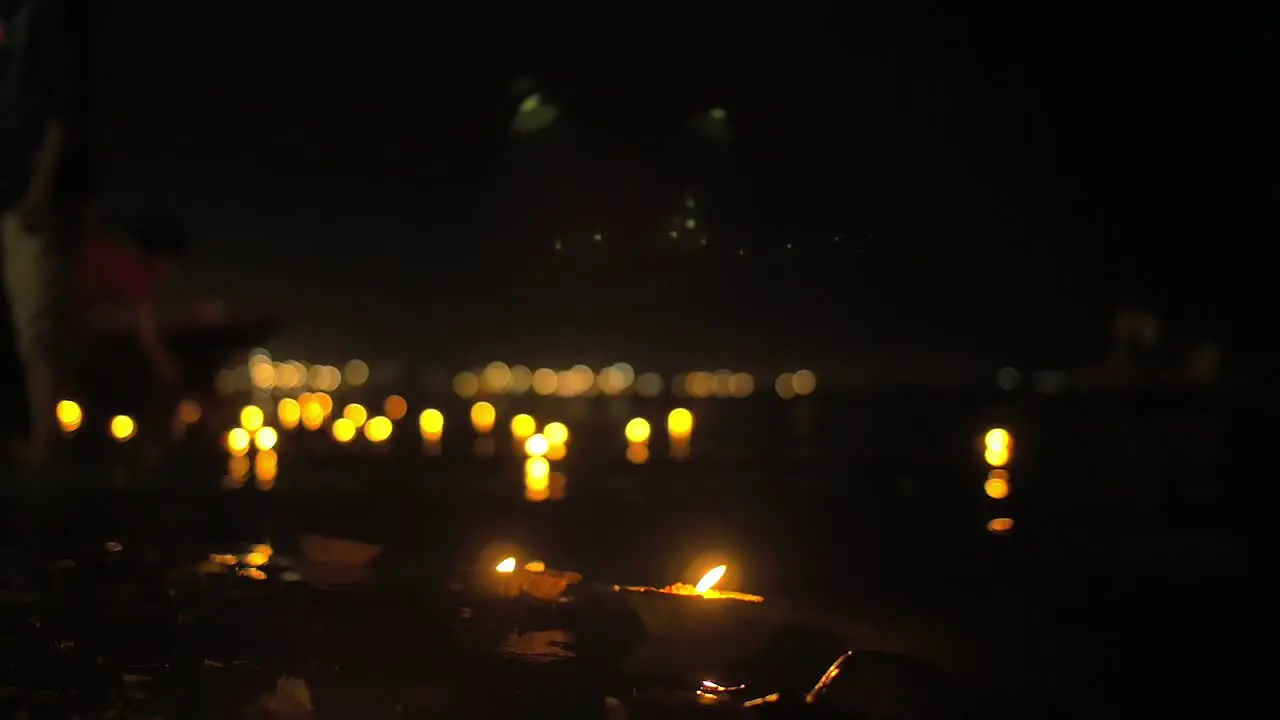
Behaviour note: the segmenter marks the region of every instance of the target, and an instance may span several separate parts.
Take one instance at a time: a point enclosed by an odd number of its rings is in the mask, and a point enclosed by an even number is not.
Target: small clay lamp
[[[515,557],[507,557],[497,564],[495,568],[497,590],[500,595],[513,598],[522,595],[528,595],[544,602],[556,602],[562,599],[568,586],[581,582],[582,576],[575,572],[549,569],[543,563],[536,561],[528,563],[523,567],[519,567]]]

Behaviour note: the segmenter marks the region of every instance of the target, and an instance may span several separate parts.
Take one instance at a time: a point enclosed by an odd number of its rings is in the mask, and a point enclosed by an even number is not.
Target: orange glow
[[[253,464],[255,486],[260,490],[267,491],[273,489],[278,472],[278,456],[273,450],[260,451],[255,457]]]
[[[277,419],[283,429],[291,430],[297,427],[301,420],[302,409],[298,401],[292,398],[282,398],[277,405]]]
[[[536,432],[536,421],[531,415],[521,413],[513,417],[510,424],[510,429],[514,438],[518,440],[524,440],[530,437]]]
[[[1014,526],[1013,518],[1001,517],[999,518],[994,518],[987,523],[987,527],[988,531],[994,534],[1000,534],[1008,532],[1012,530]]]
[[[354,439],[357,429],[354,423],[350,420],[346,418],[338,418],[333,423],[331,427],[331,432],[334,439],[341,444],[345,444],[350,442]]]
[[[308,430],[313,431],[317,430],[323,425],[326,414],[323,405],[314,399],[302,405],[301,422],[303,427]]]
[[[178,406],[177,414],[180,421],[187,425],[192,425],[198,422],[202,416],[202,409],[199,403],[192,399],[184,399]]]
[[[1002,469],[992,469],[984,485],[984,491],[990,498],[997,499],[1003,499],[1008,497],[1010,491],[1009,478],[1009,473]]]
[[[248,405],[243,407],[239,414],[240,426],[249,433],[253,433],[263,426],[265,419],[262,409],[255,405]]]
[[[329,394],[325,392],[315,392],[312,397],[316,403],[318,403],[322,410],[323,416],[327,417],[333,413],[334,402]]]
[[[407,401],[402,397],[398,395],[391,395],[384,401],[384,413],[389,420],[394,421],[398,421],[404,418],[408,411]]]
[[[227,486],[233,489],[238,489],[242,487],[247,478],[250,471],[250,462],[247,456],[243,454],[229,456],[227,475]]]
[[[507,557],[498,563],[495,569],[498,573],[512,573],[516,568],[517,562],[515,557]]]
[[[627,460],[634,464],[640,465],[648,462],[650,455],[649,449],[647,445],[642,443],[633,443],[628,446],[626,453]]]
[[[493,405],[485,401],[481,401],[474,404],[471,409],[470,414],[471,421],[474,428],[479,434],[486,434],[492,431],[496,418],[496,411]]]
[[[647,420],[637,417],[629,421],[624,429],[624,433],[628,441],[633,444],[640,444],[647,443],[650,437],[651,429]]]
[[[433,409],[427,409],[422,411],[419,417],[419,427],[421,434],[425,437],[434,437],[438,438],[442,433],[444,424],[444,416],[439,410]]]
[[[549,445],[544,457],[550,461],[562,461],[567,454],[567,446],[562,444]]]
[[[63,432],[68,433],[74,432],[81,426],[83,419],[83,415],[82,410],[76,402],[69,400],[62,400],[55,405],[55,415]]]

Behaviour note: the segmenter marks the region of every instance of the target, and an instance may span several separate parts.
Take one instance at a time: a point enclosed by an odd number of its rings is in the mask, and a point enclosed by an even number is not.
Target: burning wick
[[[516,559],[513,557],[507,557],[498,564],[495,569],[499,573],[512,573],[516,568]]]
[[[720,565],[710,570],[699,580],[694,589],[697,594],[704,594],[718,583],[723,577],[727,570],[727,565]]]

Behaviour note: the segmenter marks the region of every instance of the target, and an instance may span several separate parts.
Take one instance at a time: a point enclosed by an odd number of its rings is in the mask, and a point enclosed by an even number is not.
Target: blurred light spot
[[[493,394],[504,393],[511,378],[511,371],[508,365],[499,361],[493,361],[486,366],[481,375],[481,388],[487,393]]]
[[[1014,526],[1014,522],[1012,518],[1002,517],[994,518],[987,523],[987,527],[988,531],[994,534],[1002,534],[1011,531]]]
[[[273,366],[270,361],[259,361],[249,363],[249,373],[250,381],[255,388],[264,390],[273,388],[275,384],[275,371]]]
[[[265,419],[262,409],[255,405],[246,405],[240,412],[239,416],[240,426],[247,431],[252,433],[262,427]]]
[[[734,398],[745,398],[752,394],[754,390],[754,380],[750,374],[740,372],[732,374],[729,380],[729,395]]]
[[[628,441],[633,444],[642,444],[647,443],[650,437],[651,431],[650,425],[646,419],[637,417],[629,421],[624,429],[624,434]]]
[[[475,374],[468,371],[464,371],[457,374],[452,381],[452,386],[455,393],[460,397],[469,399],[475,396],[479,390],[480,384],[479,380]]]
[[[1002,469],[997,468],[990,471],[984,485],[984,491],[988,497],[995,499],[1003,499],[1008,497],[1010,491],[1009,478],[1009,473]]]
[[[711,394],[718,398],[726,398],[730,396],[730,387],[733,373],[726,369],[716,370],[712,377],[712,387]]]
[[[254,433],[254,445],[260,451],[265,451],[272,450],[275,446],[278,440],[278,434],[276,430],[269,426],[263,426]]]
[[[549,446],[544,456],[550,461],[562,461],[567,454],[567,446],[563,444],[554,444]]]
[[[334,402],[331,396],[327,392],[315,392],[312,397],[315,403],[319,405],[322,411],[323,416],[327,417],[332,414],[334,406]]]
[[[983,457],[987,464],[993,467],[1002,467],[1008,464],[1010,457],[1010,453],[1008,448],[994,447],[985,448]]]
[[[811,370],[799,370],[793,376],[792,381],[794,392],[800,396],[806,396],[812,394],[816,388],[816,376]]]
[[[318,430],[323,425],[326,414],[323,406],[319,401],[312,399],[302,405],[301,423],[305,429],[312,431]]]
[[[470,418],[474,429],[481,434],[486,434],[492,431],[496,418],[496,411],[493,405],[484,401],[473,404],[470,413]]]
[[[775,390],[779,397],[785,400],[794,398],[796,394],[793,379],[794,377],[792,373],[781,373],[774,382]]]
[[[331,432],[334,439],[338,442],[344,444],[351,442],[355,437],[357,429],[356,425],[349,419],[343,417],[335,420],[331,427]]]
[[[624,376],[621,371],[614,367],[609,367],[602,370],[599,375],[597,380],[601,391],[606,395],[611,396],[616,396],[622,393],[626,387]]]
[[[245,455],[244,454],[233,455],[229,458],[227,471],[228,487],[235,489],[241,488],[248,477],[251,466],[250,459]]]
[[[137,427],[135,421],[127,415],[116,415],[109,422],[109,432],[112,438],[119,442],[124,442],[134,437],[137,431]]]
[[[228,452],[235,456],[243,455],[247,453],[252,442],[252,437],[251,433],[242,427],[230,429],[227,434],[225,439]]]
[[[1011,436],[1009,432],[1002,428],[992,428],[984,434],[984,444],[986,448],[1006,449],[1011,445]]]
[[[637,377],[634,386],[636,394],[642,397],[650,398],[658,396],[662,392],[663,386],[663,381],[660,374],[652,372],[645,372]]]
[[[688,387],[689,387],[688,375],[684,373],[678,373],[672,377],[671,386],[671,390],[676,396],[682,398],[689,397]]]
[[[282,428],[289,430],[296,428],[300,422],[301,418],[301,406],[298,401],[292,398],[282,398],[277,405],[277,419]]]
[[[408,411],[407,401],[402,396],[396,395],[391,395],[384,401],[384,413],[389,420],[398,421],[404,418]]]
[[[534,434],[526,439],[523,446],[525,454],[531,457],[540,457],[545,455],[550,445],[545,436],[538,434]]]
[[[444,416],[439,410],[429,408],[422,411],[419,417],[419,428],[421,433],[427,437],[438,437],[442,434],[444,423]]]
[[[627,448],[626,455],[627,460],[634,464],[644,464],[649,460],[650,454],[648,446],[642,443],[630,443]]]
[[[350,403],[343,408],[342,417],[350,421],[355,427],[359,428],[363,426],[368,418],[368,412],[363,406],[357,403]]]
[[[372,442],[377,443],[383,442],[390,438],[393,431],[393,424],[390,419],[384,416],[376,416],[368,419],[363,428],[366,438]]]
[[[674,460],[679,461],[687,459],[690,454],[691,444],[688,436],[684,437],[677,437],[673,436],[669,445],[669,457]]]
[[[352,359],[346,363],[342,372],[342,376],[346,379],[347,384],[358,387],[364,384],[369,380],[370,372],[368,364],[362,360],[358,359]]]
[[[202,414],[202,409],[200,405],[196,400],[188,398],[181,401],[178,407],[177,414],[180,421],[187,425],[193,425],[201,420]]]
[[[531,483],[539,486],[544,489],[547,487],[548,478],[550,473],[550,464],[544,457],[537,456],[527,458],[524,464],[524,470],[526,483]]]
[[[667,422],[667,428],[669,435],[678,438],[685,438],[692,434],[694,426],[694,416],[688,409],[682,408],[675,408],[668,413]]]
[[[253,465],[255,485],[259,490],[266,491],[273,489],[278,471],[278,455],[273,451],[267,450],[259,453],[255,456]]]
[[[546,368],[539,368],[533,373],[532,380],[532,387],[535,393],[539,395],[546,396],[556,394],[558,383],[558,377],[554,370]]]
[[[705,398],[710,397],[714,390],[715,384],[714,376],[711,373],[703,371],[698,371],[687,374],[685,382],[687,395],[697,398]]]
[[[511,367],[511,377],[508,387],[508,391],[513,394],[520,395],[526,393],[531,388],[533,381],[533,375],[529,368],[522,365],[516,365]]]
[[[513,417],[510,424],[510,429],[513,437],[519,440],[524,440],[528,438],[536,432],[536,421],[531,415],[521,413]]]
[[[79,428],[83,421],[83,413],[81,408],[76,402],[69,400],[62,400],[55,405],[55,416],[63,432],[73,432]]]
[[[562,445],[566,444],[569,438],[569,432],[566,425],[560,422],[551,422],[544,428],[542,433],[546,438],[550,445]]]

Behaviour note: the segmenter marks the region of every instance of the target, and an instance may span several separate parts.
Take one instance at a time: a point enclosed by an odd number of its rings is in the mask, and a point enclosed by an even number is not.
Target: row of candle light
[[[1010,493],[1010,475],[1006,467],[1011,462],[1013,455],[1013,437],[1006,429],[997,427],[989,430],[983,435],[983,458],[989,467],[987,477],[984,483],[984,491],[987,496],[996,500],[1004,500]],[[1014,525],[1012,518],[1002,516],[991,519],[987,525],[988,531],[999,534],[1011,531]]]

